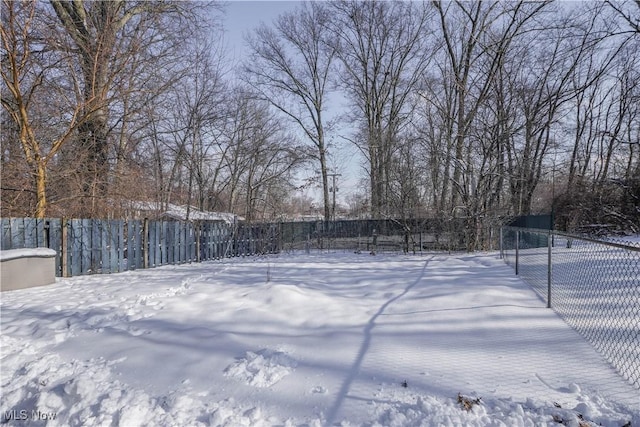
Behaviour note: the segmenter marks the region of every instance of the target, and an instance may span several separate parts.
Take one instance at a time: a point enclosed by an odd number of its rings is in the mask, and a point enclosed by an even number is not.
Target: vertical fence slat
[[[183,229],[183,236],[184,242],[183,247],[184,247],[183,251],[184,251],[183,263],[186,262],[190,261],[191,243],[190,233],[189,232],[190,228],[190,224],[185,222],[186,223],[182,223]]]
[[[118,261],[117,272],[121,272],[126,270],[125,265],[125,254],[126,242],[124,238],[125,222],[124,220],[118,220],[118,238],[119,242],[118,249]]]
[[[81,220],[71,219],[69,229],[69,238],[71,247],[70,254],[69,274],[73,276],[82,274],[81,262],[82,246],[82,224]]]
[[[219,259],[220,257],[222,241],[222,228],[220,224],[215,224],[213,227],[212,243],[213,255],[212,253],[214,259]]]
[[[209,256],[208,238],[209,224],[208,222],[202,222],[199,224],[200,230],[200,244],[201,256],[200,261],[205,261],[210,259]]]
[[[137,238],[138,230],[136,226],[138,222],[137,220],[129,220],[127,227],[127,270],[133,270],[137,269],[138,265],[138,257],[139,247],[137,243]]]
[[[91,223],[92,221],[88,219],[83,219],[85,220],[80,220],[80,237],[82,255],[81,268],[81,274],[86,274],[91,272],[95,272],[95,270],[92,270],[92,261],[93,249],[91,235]]]
[[[109,244],[110,249],[109,254],[110,259],[109,268],[111,273],[115,273],[120,271],[119,267],[120,263],[120,256],[119,256],[121,237],[120,239],[121,229],[121,221],[113,220],[109,222],[110,239]]]
[[[91,273],[99,273],[103,272],[108,273],[109,269],[108,228],[108,223],[105,222],[98,219],[94,219],[90,221],[90,242],[92,248],[91,252],[92,256],[91,261]]]
[[[2,239],[0,249],[4,250],[13,249],[12,244],[11,237],[11,233],[10,220],[7,218],[0,218],[1,229],[2,233]]]
[[[175,262],[175,254],[173,248],[173,235],[175,227],[175,223],[172,221],[163,221],[163,227],[159,229],[159,233],[160,233],[164,239],[164,243],[162,245],[162,249],[166,254],[166,261],[162,263],[169,266]],[[165,235],[161,234],[165,232],[165,226],[168,233]]]
[[[124,238],[126,241],[126,255],[123,253],[124,262],[123,266],[123,270],[131,270],[135,269],[134,246],[135,242],[133,226],[133,220],[126,220],[126,233],[124,234]],[[123,241],[123,252],[125,247]]]
[[[178,228],[178,238],[177,238],[179,258],[179,263],[184,263],[186,256],[186,252],[187,242],[185,238],[185,223],[180,222]]]
[[[134,236],[136,240],[136,268],[143,268],[144,266],[145,249],[144,246],[144,229],[145,229],[144,225],[146,220],[142,220],[140,221],[136,221],[135,226],[135,232]]]
[[[160,242],[159,244],[161,249],[160,256],[160,262],[163,266],[169,263],[168,240],[168,228],[169,226],[168,221],[162,221],[159,225],[158,231],[160,236]]]
[[[24,219],[20,218],[11,218],[10,221],[11,243],[11,247],[14,249],[20,249],[25,247],[24,226]]]
[[[208,259],[211,260],[216,259],[216,253],[217,237],[216,232],[218,224],[208,224],[208,234],[207,238],[208,244]]]
[[[69,277],[71,273],[70,272],[70,265],[71,257],[70,259],[71,249],[69,237],[69,219],[61,219],[62,225],[61,248],[63,252],[61,255],[61,260],[62,264],[61,268],[62,272],[62,277]]]
[[[176,222],[174,228],[174,241],[173,239],[174,247],[174,263],[177,264],[180,262],[180,227],[181,223],[180,222]]]
[[[24,218],[24,248],[32,248],[37,247],[37,239],[36,218]]]
[[[63,277],[62,264],[62,257],[65,252],[62,247],[62,220],[53,218],[48,220],[49,234],[49,243],[48,247],[56,251],[56,257],[55,261],[56,275],[58,277]]]
[[[188,261],[189,255],[189,246],[190,242],[189,237],[189,228],[186,222],[181,222],[180,224],[182,228],[180,235],[181,245],[182,249],[180,251],[182,254],[182,262],[184,263]]]
[[[94,230],[94,236],[99,235],[101,240],[99,244],[101,260],[100,261],[102,272],[107,273],[112,273],[111,264],[111,232],[112,232],[109,221],[101,221],[97,223],[94,223],[94,226],[99,224],[99,230]],[[94,239],[94,244],[96,244]]]
[[[49,244],[47,235],[45,233],[45,225],[47,221],[41,217],[36,220],[36,247],[49,247],[48,244]]]
[[[198,262],[200,257],[199,250],[199,238],[197,234],[198,230],[198,222],[189,223],[190,234],[191,250],[190,262]]]
[[[155,221],[155,226],[153,230],[154,240],[154,249],[153,258],[155,266],[160,266],[165,264],[162,261],[162,253],[163,249],[162,240],[162,235],[163,223],[166,221]]]
[[[157,258],[156,260],[158,249],[157,238],[156,231],[158,227],[158,221],[149,221],[148,228],[149,226],[149,242],[148,246],[149,262],[149,267],[157,267],[158,265]]]
[[[178,230],[176,242],[177,244],[177,250],[178,264],[184,263],[186,256],[187,242],[185,239],[186,234],[185,231],[185,223],[179,221],[178,226]]]

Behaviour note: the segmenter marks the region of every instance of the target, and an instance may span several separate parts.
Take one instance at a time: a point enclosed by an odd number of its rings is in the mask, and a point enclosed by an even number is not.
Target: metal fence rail
[[[197,221],[193,222],[177,221],[70,219],[0,218],[1,235],[0,250],[45,247],[56,250],[56,276],[63,277],[100,273],[112,273],[171,264],[179,264],[239,256],[279,252],[279,226],[275,224],[232,224],[216,221]]]
[[[640,388],[640,247],[629,243],[603,241],[552,231],[504,227],[501,230],[501,254],[507,264],[513,266],[518,274],[571,326],[582,335],[635,387]]]

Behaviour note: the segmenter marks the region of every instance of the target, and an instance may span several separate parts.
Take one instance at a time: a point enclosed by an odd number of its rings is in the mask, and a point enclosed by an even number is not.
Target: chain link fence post
[[[547,273],[547,308],[551,308],[551,300],[552,294],[551,296],[552,276],[552,231],[549,229],[547,241],[548,249],[547,266],[548,264]]]
[[[515,242],[515,274],[519,276],[519,245],[520,231],[518,230],[516,231]]]

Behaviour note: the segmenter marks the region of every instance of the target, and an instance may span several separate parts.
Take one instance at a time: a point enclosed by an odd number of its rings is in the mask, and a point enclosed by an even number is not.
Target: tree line
[[[341,1],[300,3],[271,22],[261,24],[245,37],[250,55],[238,64],[231,63],[220,40],[224,23],[224,4],[214,2],[78,1],[20,2],[2,1],[2,216],[120,216],[130,201],[185,204],[199,209],[235,212],[250,220],[268,220],[302,208],[295,177],[301,171],[318,171],[324,218],[332,218],[330,166],[339,144],[355,147],[363,160],[363,187],[349,199],[352,210],[365,210],[370,218],[465,218],[468,229],[481,229],[511,216],[554,211],[558,228],[571,230],[587,223],[610,224],[628,230],[640,232],[640,2],[441,2]],[[335,99],[342,99],[338,115]]]

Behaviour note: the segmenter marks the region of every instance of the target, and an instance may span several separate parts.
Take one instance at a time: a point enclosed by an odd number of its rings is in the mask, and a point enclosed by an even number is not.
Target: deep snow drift
[[[1,298],[1,422],[11,425],[72,425],[360,426],[521,425],[640,425],[640,391],[628,384],[575,332],[551,310],[493,254],[475,255],[377,256],[336,253],[236,259],[115,274],[61,279],[52,286],[2,293]]]

